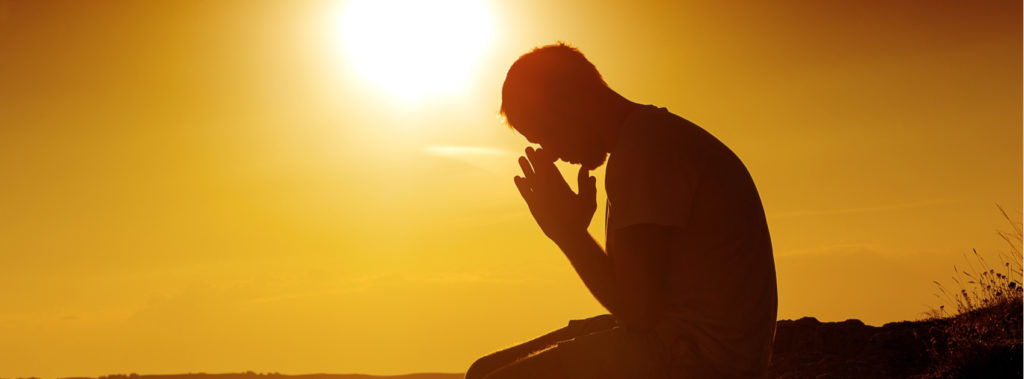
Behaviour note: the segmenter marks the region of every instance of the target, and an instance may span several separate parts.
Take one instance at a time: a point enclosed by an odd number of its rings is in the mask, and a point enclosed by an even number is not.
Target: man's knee
[[[480,358],[473,362],[467,370],[465,374],[465,379],[482,379],[494,369],[489,363],[488,359],[492,355],[488,355]]]
[[[611,314],[605,314],[585,319],[578,319],[570,320],[566,328],[573,338],[574,337],[608,329],[618,326],[617,322]]]
[[[515,356],[511,356],[507,350],[503,350],[495,353],[490,354],[480,358],[473,362],[464,375],[466,379],[481,379],[486,377],[493,372],[496,371],[502,367],[515,362],[519,357]]]
[[[511,364],[500,367],[484,375],[483,378],[488,379],[538,379],[562,377],[559,373],[557,363],[554,356],[547,352],[543,352],[517,361]]]

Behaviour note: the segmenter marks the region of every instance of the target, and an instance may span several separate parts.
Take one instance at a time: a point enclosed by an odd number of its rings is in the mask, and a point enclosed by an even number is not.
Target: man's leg
[[[494,371],[520,360],[532,354],[550,347],[564,341],[592,333],[613,328],[617,325],[615,320],[610,314],[606,314],[586,319],[578,320],[571,320],[567,326],[530,341],[486,356],[479,359],[470,366],[465,375],[465,379],[477,379],[482,378]]]
[[[652,333],[641,333],[631,332],[619,327],[581,336],[562,342],[551,348],[504,366],[486,376],[485,379],[588,379],[592,378],[623,379],[643,378],[664,379],[678,376],[672,365],[672,359],[658,337]]]

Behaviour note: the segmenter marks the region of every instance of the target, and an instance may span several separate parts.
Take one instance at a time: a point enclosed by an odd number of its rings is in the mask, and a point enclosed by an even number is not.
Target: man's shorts
[[[591,319],[569,321],[570,328],[594,329],[598,330],[559,343],[552,347],[532,355],[507,368],[524,377],[577,379],[590,378],[677,378],[668,350],[656,334],[631,332],[619,326],[607,328],[607,316],[599,316]]]

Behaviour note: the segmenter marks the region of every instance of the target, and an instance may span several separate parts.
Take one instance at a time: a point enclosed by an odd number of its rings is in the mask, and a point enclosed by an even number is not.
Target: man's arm
[[[527,156],[519,159],[525,177],[516,177],[515,183],[541,229],[560,247],[594,297],[628,328],[648,331],[656,322],[664,302],[664,286],[670,228],[656,225],[642,224],[611,231],[609,256],[586,230],[596,208],[596,180],[581,168],[579,178],[579,194],[573,193],[553,164],[553,160],[540,150],[526,149]]]
[[[587,232],[561,241],[555,241],[570,261],[577,273],[594,296],[603,305],[624,325],[630,329],[644,331],[651,329],[658,320],[665,304],[667,255],[667,248],[671,232],[670,227],[648,224],[640,224],[612,231],[607,254]]]

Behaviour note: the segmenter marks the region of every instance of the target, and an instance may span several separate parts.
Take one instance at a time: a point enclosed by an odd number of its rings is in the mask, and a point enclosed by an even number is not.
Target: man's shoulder
[[[667,108],[650,105],[644,105],[629,115],[623,125],[609,162],[619,161],[649,164],[668,164],[682,160],[692,162],[712,147],[714,138],[700,127],[686,119],[671,112]]]
[[[710,135],[703,128],[681,116],[671,112],[667,108],[650,105],[644,105],[629,115],[623,124],[620,136],[626,143],[623,147],[631,147],[638,143],[647,145],[684,144],[694,144],[705,143]]]
[[[691,123],[682,117],[673,113],[666,108],[653,105],[641,105],[628,115],[623,124],[624,130],[636,130],[653,129],[661,127],[681,127],[686,126]]]

